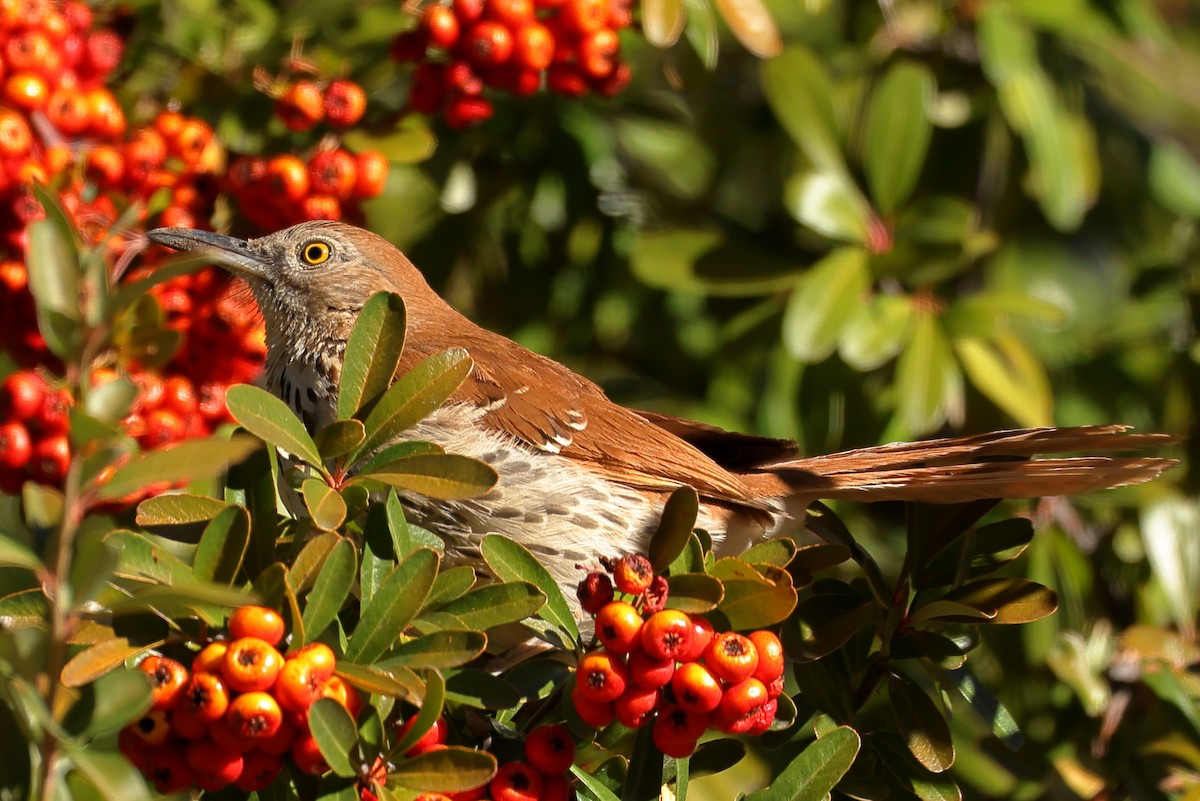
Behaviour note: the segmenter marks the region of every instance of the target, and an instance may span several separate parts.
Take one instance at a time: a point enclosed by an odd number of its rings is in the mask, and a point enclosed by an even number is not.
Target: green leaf
[[[879,731],[869,735],[870,748],[877,752],[880,764],[902,784],[903,788],[923,801],[961,801],[962,794],[950,772],[932,773],[915,760],[902,738],[889,732]]]
[[[443,679],[436,671],[430,670],[425,673],[425,694],[417,714],[404,734],[393,746],[389,756],[394,757],[404,753],[417,743],[424,734],[429,731],[441,716],[444,708],[446,687]]]
[[[47,213],[46,218],[28,224],[29,243],[26,253],[29,289],[40,311],[54,312],[77,324],[81,317],[79,282],[81,271],[74,237],[69,225],[60,213]],[[42,202],[49,212],[54,201]],[[39,190],[39,197],[49,200],[48,196]]]
[[[724,588],[720,580],[715,577],[701,573],[684,573],[668,576],[668,590],[667,607],[680,610],[689,614],[700,614],[710,611],[720,603],[724,597]]]
[[[756,543],[739,555],[740,559],[750,564],[772,565],[778,567],[787,567],[796,556],[798,549],[794,539],[783,537],[778,537]],[[819,545],[810,545],[805,548],[819,547]]]
[[[118,529],[104,535],[104,542],[110,545],[118,554],[118,562],[114,572],[117,577],[139,580],[149,579],[162,584],[186,583],[192,579],[192,569],[152,537],[125,530]]]
[[[116,471],[107,483],[98,488],[97,494],[100,499],[111,500],[141,489],[148,484],[159,482],[169,483],[188,482],[215,476],[246,457],[260,446],[254,439],[238,437],[227,441],[215,438],[190,440],[158,450],[143,453]]]
[[[620,801],[619,797],[604,784],[578,765],[571,765],[570,770],[571,774],[576,777],[582,787],[598,801]]]
[[[301,459],[306,463],[320,470],[324,469],[319,451],[303,424],[283,401],[261,388],[245,384],[238,384],[228,388],[226,392],[226,404],[231,415],[242,427],[265,442]]]
[[[806,747],[799,756],[792,760],[769,787],[754,792],[746,796],[746,801],[824,801],[854,763],[861,744],[859,734],[851,727],[841,726],[827,732],[817,740]]]
[[[215,516],[205,529],[198,544],[193,564],[193,572],[196,579],[226,584],[232,584],[240,568],[250,540],[250,518],[246,509],[239,506],[229,506]]]
[[[835,84],[819,59],[810,51],[800,48],[788,48],[778,57],[764,62],[761,67],[763,87],[772,110],[784,129],[816,168],[826,173],[846,175],[847,169],[837,138],[837,121],[831,89]]]
[[[401,666],[384,669],[356,664],[339,658],[336,667],[336,673],[359,690],[365,693],[399,698],[414,703],[420,703],[425,693],[425,686],[413,671]]]
[[[829,239],[862,245],[870,239],[871,213],[869,206],[851,179],[840,173],[806,172],[794,176],[786,183],[784,191],[784,203],[788,211],[797,221]]]
[[[1156,199],[1178,216],[1194,219],[1200,218],[1200,163],[1185,149],[1175,142],[1162,141],[1152,145],[1148,170],[1149,185]]]
[[[941,600],[963,605],[980,611],[989,616],[989,622],[996,624],[1015,624],[1035,621],[1054,613],[1058,605],[1057,595],[1053,591],[1038,583],[1018,578],[997,578],[974,581],[948,593]]]
[[[385,391],[393,379],[403,350],[406,330],[406,315],[404,301],[395,293],[378,292],[369,298],[359,314],[347,344],[338,390],[337,417],[344,420],[355,416],[363,407]]]
[[[788,565],[793,573],[799,575],[807,574],[811,575],[843,563],[852,557],[850,551],[846,546],[839,543],[813,543],[794,550],[795,555]],[[748,557],[749,551],[741,557],[753,563],[766,560],[753,560]]]
[[[486,585],[475,589],[455,600],[441,606],[438,611],[449,613],[459,619],[466,628],[484,630],[508,623],[516,622],[537,613],[545,603],[546,597],[537,586],[523,581]]]
[[[882,366],[897,355],[911,336],[915,317],[911,300],[906,296],[876,294],[865,302],[860,302],[851,310],[842,328],[837,344],[839,356],[853,368],[860,371],[870,371]]]
[[[370,663],[386,652],[421,608],[436,576],[439,556],[432,549],[423,548],[417,550],[395,568],[363,610],[359,621],[345,651],[345,659],[352,662]]]
[[[789,656],[799,661],[808,661],[824,657],[841,647],[863,628],[876,622],[878,611],[874,603],[853,594],[817,593],[806,598],[798,604],[795,614],[789,619],[784,631],[783,641]]]
[[[287,583],[296,594],[302,594],[313,586],[329,555],[342,540],[339,535],[329,532],[322,532],[307,541],[293,560],[291,565],[287,570]]]
[[[369,131],[357,126],[347,131],[343,137],[344,144],[354,152],[362,152],[366,150],[376,150],[383,154],[392,165],[415,164],[427,160],[437,149],[437,139],[429,128],[401,124],[388,126],[382,131]],[[394,196],[386,192],[381,201]]]
[[[349,777],[357,775],[355,764],[351,752],[355,750],[357,743],[357,730],[354,720],[341,704],[331,698],[319,698],[310,708],[307,716],[310,730],[318,746],[323,757],[336,776]]]
[[[92,747],[80,747],[67,742],[62,744],[67,759],[96,789],[103,799],[120,799],[124,801],[150,801],[151,797],[145,781],[134,766],[121,754],[114,752],[108,752]]]
[[[427,752],[399,763],[388,776],[399,784],[416,791],[457,792],[468,790],[483,785],[495,775],[497,765],[495,757],[485,752],[459,746],[450,746],[444,749]]]
[[[930,772],[939,773],[946,771],[953,765],[955,754],[948,723],[935,702],[919,687],[902,675],[892,674],[888,680],[888,690],[895,724],[904,737],[911,754]]]
[[[932,431],[948,419],[955,421],[962,418],[963,396],[962,377],[938,318],[930,311],[921,311],[916,318],[912,339],[901,354],[897,364],[895,386],[898,397],[897,415],[905,430],[915,435]]]
[[[967,377],[974,386],[1021,426],[1030,428],[1053,425],[1053,397],[1045,368],[1023,340],[1013,334],[999,334],[989,342],[974,338],[955,339],[954,345]]]
[[[782,49],[782,43],[779,31],[772,16],[761,0],[716,0],[716,6],[736,38],[750,52],[761,59],[769,59],[779,55]]]
[[[125,637],[113,637],[101,641],[75,654],[64,667],[60,675],[63,685],[72,688],[81,687],[95,681],[124,664],[126,660],[154,646],[158,643],[130,643]]]
[[[933,75],[925,66],[907,61],[894,62],[872,93],[864,125],[864,169],[876,206],[888,216],[909,198],[925,160],[933,126],[928,116],[936,91],[936,83]]]
[[[682,0],[644,0],[642,7],[642,30],[649,44],[659,48],[669,48],[677,42],[683,31],[686,18],[685,8]]]
[[[211,497],[182,493],[171,493],[154,496],[143,501],[137,506],[136,519],[137,524],[144,527],[157,526],[184,525],[198,523],[206,523],[229,506],[225,501]]]
[[[129,378],[119,377],[90,389],[85,396],[84,411],[93,418],[114,425],[127,416],[138,392],[137,387]]]
[[[487,637],[483,632],[470,630],[443,630],[417,637],[394,647],[385,663],[380,664],[432,668],[447,668],[458,667],[471,661],[481,654],[487,645]]]
[[[32,777],[30,747],[23,721],[19,721],[10,704],[0,702],[0,750],[6,757],[0,761],[0,797],[19,799],[31,797]]]
[[[954,670],[943,670],[941,675],[947,680],[943,683],[953,686],[981,719],[985,723],[989,726],[993,734],[1012,750],[1018,750],[1023,745],[1024,739],[1021,730],[1010,712],[988,688],[983,684],[965,666]]]
[[[367,434],[365,441],[353,452],[355,456],[371,452],[390,441],[434,411],[454,393],[469,374],[473,364],[467,351],[462,348],[451,348],[426,358],[398,378],[371,409],[364,422]]]
[[[256,602],[254,596],[246,592],[219,585],[196,582],[168,587],[153,586],[142,588],[134,595],[113,603],[109,609],[114,616],[139,613],[149,611],[169,617],[184,617],[198,615],[212,626],[224,620],[225,615],[214,611],[214,607],[225,609],[242,606]]]
[[[795,283],[797,270],[794,262],[768,250],[751,240],[711,229],[687,228],[658,231],[642,231],[634,241],[629,256],[630,268],[639,279],[651,287],[725,297],[757,296],[787,289]]]
[[[353,587],[357,565],[355,548],[349,540],[339,538],[326,557],[305,603],[303,614],[304,629],[310,637],[318,637],[336,618]]]
[[[670,566],[686,546],[695,526],[699,505],[699,500],[696,491],[690,487],[680,487],[673,492],[664,506],[662,516],[648,546],[648,554],[655,572],[661,572]]]
[[[567,632],[573,642],[578,643],[580,634],[573,615],[560,587],[548,570],[522,545],[504,536],[492,534],[484,537],[481,543],[481,553],[488,566],[496,577],[505,582],[525,581],[540,589],[546,597],[546,602],[539,611],[539,616]]]
[[[453,672],[448,676],[446,684],[447,697],[457,703],[476,708],[492,710],[512,709],[518,706],[522,699],[520,692],[505,680],[482,669],[465,668]]]
[[[460,597],[473,587],[476,581],[476,575],[474,569],[468,565],[462,565],[440,571],[427,600],[427,604],[432,607]]]
[[[301,483],[301,492],[305,503],[313,522],[318,528],[329,531],[337,531],[345,521],[347,506],[340,494],[322,479],[308,478]]]
[[[111,670],[83,688],[83,692],[71,707],[64,719],[64,727],[69,731],[82,737],[88,738],[115,732],[144,714],[150,707],[152,701],[150,683],[145,674],[140,671],[128,670]]]
[[[433,443],[418,441],[405,441],[391,444],[382,448],[376,452],[359,468],[357,472],[366,473],[376,472],[381,468],[391,463],[408,457],[420,455],[443,454],[445,450]]]
[[[45,568],[41,561],[35,553],[22,544],[0,532],[0,567],[14,567],[23,568],[35,572],[42,572]]]
[[[791,355],[801,361],[812,363],[823,361],[832,353],[846,325],[856,310],[862,306],[869,288],[870,278],[866,253],[858,248],[842,248],[831,253],[810,269],[790,297],[784,313],[782,333],[784,343]]]
[[[787,571],[767,566],[762,574],[739,560],[727,558],[716,561],[710,573],[720,579],[724,589],[724,597],[716,610],[725,617],[728,628],[735,630],[749,630],[769,627],[787,618],[796,605],[797,595]]]
[[[468,457],[455,454],[432,454],[407,457],[383,466],[370,473],[361,473],[352,478],[351,482],[376,481],[401,489],[413,491],[437,500],[458,500],[476,497],[490,490],[499,478],[495,470],[485,463]]]
[[[352,419],[343,419],[334,421],[317,432],[313,439],[316,446],[323,459],[331,459],[348,454],[365,439],[365,428],[360,421]]]

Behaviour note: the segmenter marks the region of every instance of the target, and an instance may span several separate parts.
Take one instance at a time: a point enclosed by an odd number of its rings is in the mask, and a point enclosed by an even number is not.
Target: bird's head
[[[147,232],[153,242],[208,258],[247,282],[264,317],[269,340],[293,340],[316,330],[343,342],[367,299],[374,293],[387,290],[399,293],[410,306],[410,320],[414,304],[431,303],[435,297],[419,272],[403,254],[383,238],[367,230],[339,221],[308,221],[262,237],[245,240],[201,230],[182,228],[159,228]]]

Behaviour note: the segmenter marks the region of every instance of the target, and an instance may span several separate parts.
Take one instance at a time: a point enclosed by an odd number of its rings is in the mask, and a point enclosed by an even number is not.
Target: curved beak
[[[172,227],[154,229],[146,233],[148,238],[157,243],[177,250],[191,252],[207,258],[240,276],[269,280],[272,271],[270,263],[259,254],[251,250],[246,240],[197,229]]]

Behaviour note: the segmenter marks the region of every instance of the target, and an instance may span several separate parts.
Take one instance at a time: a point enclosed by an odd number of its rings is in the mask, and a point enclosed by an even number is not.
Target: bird
[[[1149,481],[1176,463],[1171,458],[1134,454],[1173,442],[1170,435],[1132,432],[1121,424],[1019,429],[861,448],[827,455],[802,456],[792,441],[734,432],[667,414],[630,409],[610,400],[599,386],[560,363],[473,323],[441,298],[407,257],[382,236],[341,221],[308,221],[261,237],[242,239],[205,230],[171,227],[146,232],[152,242],[207,258],[246,282],[264,319],[267,353],[262,384],[284,401],[313,433],[336,419],[337,388],[346,344],[359,313],[373,293],[396,292],[405,303],[407,332],[397,376],[427,357],[453,347],[465,348],[473,362],[469,376],[447,401],[405,435],[490,464],[498,476],[494,488],[475,499],[435,502],[412,493],[400,493],[407,515],[445,540],[448,554],[461,561],[479,560],[479,544],[485,534],[506,534],[536,554],[563,588],[578,583],[580,565],[644,550],[661,517],[664,501],[679,487],[691,487],[699,497],[697,523],[724,553],[736,554],[766,537],[795,536],[804,529],[805,510],[817,500],[952,502],[1073,494]],[[1046,453],[1087,453],[1068,457],[1034,458]]]

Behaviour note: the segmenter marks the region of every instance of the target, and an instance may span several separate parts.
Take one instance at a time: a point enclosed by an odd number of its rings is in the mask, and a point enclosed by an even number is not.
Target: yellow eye
[[[313,240],[302,246],[300,253],[301,259],[308,265],[318,265],[328,260],[331,254],[331,248],[326,242],[319,240]]]

